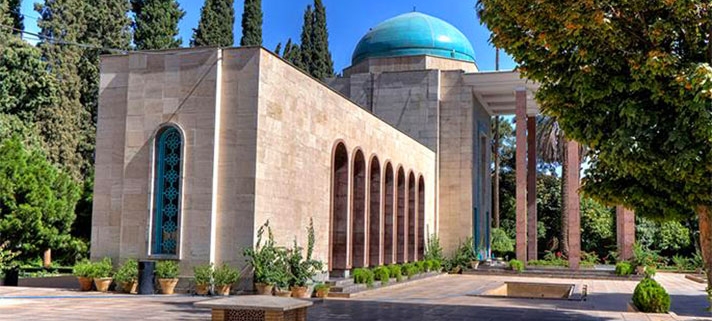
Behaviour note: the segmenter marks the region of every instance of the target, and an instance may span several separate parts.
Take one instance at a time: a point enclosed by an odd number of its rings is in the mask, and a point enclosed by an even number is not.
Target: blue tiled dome
[[[409,56],[418,55],[429,55],[474,62],[475,58],[473,47],[465,35],[452,25],[440,19],[417,12],[411,12],[394,17],[381,23],[369,31],[359,42],[352,56],[352,64],[356,64],[368,58]]]

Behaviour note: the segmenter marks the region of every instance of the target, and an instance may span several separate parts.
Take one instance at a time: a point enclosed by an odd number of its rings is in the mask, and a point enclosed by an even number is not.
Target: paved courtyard
[[[656,277],[668,290],[672,298],[672,315],[648,315],[625,312],[626,304],[630,300],[636,281],[548,279],[500,276],[460,275],[446,275],[393,288],[379,289],[349,300],[328,300],[316,303],[309,311],[309,320],[553,320],[692,320],[701,319],[712,320],[712,314],[705,311],[706,303],[704,285],[687,280],[682,275],[661,273]],[[192,304],[207,298],[184,295],[164,296],[143,296],[93,293],[83,293],[62,289],[0,287],[0,320],[121,320],[125,319],[142,320],[210,320],[209,310],[193,308]],[[509,281],[576,283],[588,284],[589,300],[582,302],[551,300],[500,299],[467,296],[467,294],[504,280]]]

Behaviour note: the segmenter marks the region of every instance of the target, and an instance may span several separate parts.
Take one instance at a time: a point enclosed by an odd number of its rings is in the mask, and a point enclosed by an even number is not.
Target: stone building
[[[183,274],[189,275],[195,265],[211,262],[243,265],[242,249],[254,245],[257,229],[268,220],[278,243],[289,246],[294,238],[306,245],[308,222],[313,218],[316,234],[315,256],[325,262],[333,276],[355,268],[421,259],[428,237],[437,234],[447,255],[469,236],[482,259],[489,256],[491,204],[490,120],[493,115],[516,113],[518,124],[531,123],[538,110],[532,95],[537,85],[520,78],[517,72],[479,72],[470,42],[459,30],[442,20],[415,12],[393,17],[370,30],[355,47],[352,64],[340,77],[320,82],[263,48],[197,48],[139,52],[102,57],[96,149],[96,169],[92,231],[92,258],[178,259]],[[525,257],[527,248],[527,192],[533,196],[535,186],[526,182],[526,170],[519,170],[517,178],[517,245]],[[535,172],[531,162],[526,166],[526,126],[517,126],[517,167]],[[536,220],[535,208],[529,211],[529,221]]]

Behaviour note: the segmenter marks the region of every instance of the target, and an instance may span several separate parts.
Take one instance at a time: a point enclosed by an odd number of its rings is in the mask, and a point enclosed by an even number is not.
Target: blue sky
[[[477,62],[481,70],[494,70],[494,49],[488,42],[489,32],[484,26],[480,25],[474,8],[475,0],[443,0],[439,1],[427,0],[324,0],[327,11],[330,47],[337,72],[350,65],[351,55],[358,41],[369,29],[385,19],[404,13],[412,11],[414,6],[419,11],[442,19],[454,25],[466,35],[474,46]],[[263,33],[264,46],[272,51],[280,41],[284,43],[290,37],[294,40],[299,40],[304,10],[308,4],[312,4],[313,0],[262,0],[264,16]],[[180,34],[186,47],[192,35],[192,28],[196,27],[204,0],[178,0],[182,8],[187,12],[180,24]],[[241,33],[240,19],[243,11],[243,0],[235,0],[236,21],[234,29],[235,43],[239,44]],[[23,0],[21,12],[33,16],[37,16],[32,4],[38,0]],[[501,60],[501,69],[512,69],[515,65],[512,59],[503,54]],[[36,32],[36,20],[30,17],[25,18],[26,30]]]

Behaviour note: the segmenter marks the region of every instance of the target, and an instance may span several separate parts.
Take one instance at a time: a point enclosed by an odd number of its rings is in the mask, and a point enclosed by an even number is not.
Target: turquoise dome
[[[394,17],[383,22],[370,30],[359,42],[352,56],[352,64],[356,64],[368,58],[385,57],[394,57],[420,55],[428,55],[474,62],[475,58],[473,47],[465,35],[452,25],[440,19],[418,12],[411,12]]]

